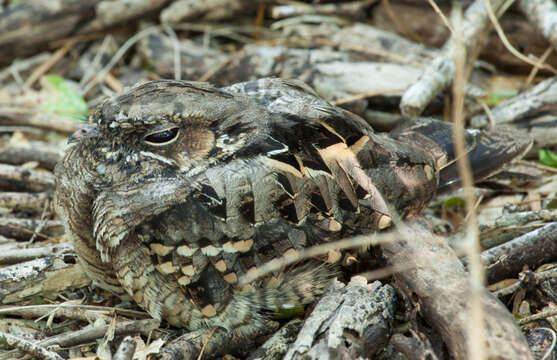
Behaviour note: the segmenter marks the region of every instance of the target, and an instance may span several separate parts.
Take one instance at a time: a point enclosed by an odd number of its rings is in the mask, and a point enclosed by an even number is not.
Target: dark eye
[[[157,146],[169,144],[170,143],[177,139],[179,132],[179,128],[177,127],[170,128],[151,133],[144,137],[144,141],[149,144]]]

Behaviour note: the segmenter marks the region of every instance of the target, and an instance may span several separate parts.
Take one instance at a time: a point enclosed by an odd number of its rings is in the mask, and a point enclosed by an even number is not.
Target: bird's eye
[[[178,138],[179,131],[179,127],[173,127],[169,128],[155,132],[150,133],[145,136],[144,139],[145,142],[151,145],[157,146],[166,145],[172,142]]]

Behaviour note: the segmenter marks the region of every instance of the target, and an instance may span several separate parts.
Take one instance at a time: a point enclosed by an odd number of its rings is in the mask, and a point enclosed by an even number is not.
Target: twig
[[[513,276],[521,270],[524,265],[534,268],[553,259],[557,251],[557,222],[552,222],[540,228],[518,237],[508,242],[485,251],[481,255],[482,261],[487,270],[489,283],[493,283],[509,276]]]
[[[246,51],[245,50],[242,50],[230,55],[223,61],[218,64],[204,73],[198,80],[203,82],[207,81],[211,78],[219,71],[235,59],[239,58],[244,55],[245,55]]]
[[[50,143],[41,141],[33,141],[23,144],[16,143],[14,144],[10,143],[5,145],[0,148],[0,163],[5,163],[13,165],[20,165],[29,162],[34,161],[38,162],[40,167],[50,170],[54,169],[57,162],[61,160],[60,147],[54,145]]]
[[[557,309],[551,309],[553,310],[544,311],[531,316],[526,317],[519,320],[518,319],[518,324],[520,325],[524,325],[535,321],[545,319],[549,317],[556,316],[557,314]]]
[[[397,226],[403,240],[380,245],[384,255],[390,264],[414,264],[411,269],[396,274],[396,278],[417,296],[420,311],[441,334],[452,356],[458,360],[472,359],[469,348],[471,340],[468,332],[473,306],[470,302],[471,283],[470,276],[465,270],[445,238],[436,236],[417,223],[411,223],[407,225]],[[485,288],[481,287],[481,305],[484,310],[484,316],[481,320],[484,326],[489,326],[489,330],[482,339],[490,358],[511,359],[521,360],[532,359],[527,343],[511,315],[503,304],[495,299]],[[438,260],[431,261],[432,256]]]
[[[520,0],[519,3],[520,7],[527,17],[530,23],[541,33],[545,36],[555,49],[557,46],[557,5],[554,0]]]
[[[136,34],[128,39],[121,47],[112,58],[106,66],[102,69],[98,73],[82,90],[82,94],[86,94],[104,78],[113,67],[132,46],[137,42],[143,38],[148,36],[160,30],[159,26],[152,26],[141,31]]]
[[[249,283],[271,272],[273,272],[304,259],[326,254],[331,250],[341,250],[366,246],[373,246],[399,240],[399,234],[390,233],[384,233],[372,235],[362,235],[325,244],[313,246],[309,248],[303,249],[295,253],[276,258],[249,272],[240,278],[238,284],[241,286]]]
[[[44,208],[44,206],[48,199],[50,198],[51,194],[47,192],[34,193],[16,192],[0,192],[0,207],[16,210],[30,210],[39,211]]]
[[[10,66],[0,72],[0,84],[7,80],[11,76],[15,80],[20,88],[23,87],[24,82],[21,78],[20,73],[23,72],[30,72],[31,68],[35,68],[46,61],[52,55],[48,53],[44,52],[25,59],[19,60],[14,60]]]
[[[55,183],[55,179],[53,174],[49,172],[35,170],[24,168],[24,167],[8,165],[4,164],[0,164],[0,179],[11,180],[37,185],[45,188],[49,188],[53,187]]]
[[[5,236],[16,238],[24,240],[28,240],[34,234],[46,239],[50,236],[61,236],[64,232],[63,226],[60,220],[46,220],[45,219],[42,232],[36,232],[35,230],[39,225],[41,221],[32,219],[24,218],[0,217],[0,233]]]
[[[65,333],[40,341],[39,345],[46,347],[56,345],[64,347],[74,346],[80,344],[88,343],[97,339],[104,337],[110,325],[104,324],[105,325],[95,326],[72,332]],[[114,330],[114,335],[135,334],[141,333],[146,336],[152,331],[158,328],[161,322],[153,319],[146,319],[144,320],[128,321],[116,323],[116,326]]]
[[[490,22],[485,9],[483,0],[476,0],[475,3],[469,6],[466,11],[461,33],[454,32],[443,48],[443,52],[432,61],[426,68],[423,73],[421,78],[405,92],[401,100],[400,107],[401,111],[404,116],[411,117],[417,116],[424,110],[427,105],[438,93],[447,88],[453,79],[455,71],[454,56],[456,37],[457,34],[466,49],[469,55],[467,60],[472,63],[474,57],[470,55],[479,52],[474,50],[476,50],[483,35],[489,27]],[[503,5],[504,0],[490,0],[495,3],[494,7],[498,9]]]
[[[399,94],[405,90],[403,89],[395,89],[397,90],[379,91],[374,91],[362,93],[360,93],[350,96],[332,101],[330,101],[331,104],[336,106],[367,98],[378,96],[388,95],[395,94]]]
[[[174,62],[174,80],[181,80],[181,62],[180,47],[180,43],[176,34],[170,26],[167,25],[163,27],[165,31],[172,41],[173,46]]]
[[[69,254],[73,253],[73,247],[68,243],[61,243],[61,244],[42,246],[43,247],[30,248],[16,249],[4,250],[0,259],[0,265],[6,265],[15,264],[26,261],[42,257],[55,256],[68,253]],[[1,308],[0,311],[1,314]]]
[[[290,2],[284,5],[280,5],[272,7],[271,12],[271,18],[276,19],[310,14],[329,15],[345,16],[358,17],[362,18],[365,14],[365,8],[370,6],[379,0],[364,0],[362,1],[353,1],[345,3],[339,2],[323,4],[307,4],[299,2]]]
[[[33,356],[46,360],[65,360],[60,356],[53,352],[49,351],[42,346],[36,345],[31,342],[7,333],[0,332],[0,339],[7,343],[7,344]]]
[[[37,234],[42,232],[42,230],[45,226],[47,223],[46,215],[50,204],[50,200],[46,200],[44,204],[44,205],[39,224],[33,229],[33,234],[31,237],[28,241],[28,243],[32,244],[37,236]]]
[[[532,82],[537,74],[539,70],[546,61],[553,51],[553,47],[549,46],[539,59],[537,65],[533,67],[524,85],[524,88],[529,88]]]
[[[495,108],[491,109],[491,113],[495,124],[510,123],[524,119],[529,119],[535,116],[542,116],[547,110],[543,106],[550,106],[555,103],[557,96],[557,77],[553,76],[537,84],[529,89],[518,95],[497,105]],[[487,121],[485,114],[480,114],[472,117],[470,122],[473,127],[484,127]]]
[[[527,63],[535,67],[538,66],[539,59],[533,60],[527,57],[522,54],[511,45],[502,29],[492,8],[489,0],[484,0],[487,12],[488,15],[500,39],[504,45],[514,56]],[[543,68],[553,73],[553,74],[557,74],[557,70],[548,64],[544,64]]]
[[[130,336],[126,336],[122,341],[118,347],[118,348],[112,359],[113,360],[132,360],[136,347],[136,341]]]
[[[89,67],[84,70],[86,70],[79,82],[79,87],[82,88],[89,79],[96,73],[96,69],[101,66],[101,62],[103,55],[108,51],[109,43],[113,40],[111,35],[106,35],[103,40],[100,46],[96,52],[95,56]]]
[[[454,31],[449,21],[441,10],[436,3],[432,0],[428,0],[428,2],[432,8],[433,8],[436,13],[441,19],[446,27],[449,29],[451,33],[454,33]]]
[[[108,319],[114,314],[127,317],[132,317],[145,319],[150,317],[147,313],[138,311],[120,308],[88,305],[61,303],[63,304],[46,304],[38,305],[16,306],[6,307],[0,308],[0,315],[13,315],[32,319],[52,314],[56,317],[85,321],[102,317]]]
[[[207,337],[204,342],[202,347],[197,358],[197,360],[201,360],[204,353],[211,339],[217,328],[215,327],[213,327],[210,331]]]
[[[30,88],[35,82],[38,79],[60,60],[63,57],[69,52],[78,41],[76,38],[68,40],[63,47],[58,50],[46,61],[33,72],[29,77],[24,84],[24,88]]]
[[[494,295],[498,297],[503,297],[509,295],[526,286],[533,285],[537,284],[540,281],[557,278],[557,268],[539,272],[534,272],[529,270],[520,273],[518,277],[518,281],[502,289],[495,291]]]
[[[81,125],[78,121],[74,121],[61,117],[45,113],[42,113],[35,109],[6,107],[0,107],[0,124],[6,124],[4,125],[12,124],[20,126],[25,125],[33,126],[45,129],[53,130],[68,133],[74,133]]]

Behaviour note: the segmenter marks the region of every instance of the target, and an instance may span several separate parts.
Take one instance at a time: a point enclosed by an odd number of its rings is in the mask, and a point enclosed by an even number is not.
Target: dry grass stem
[[[274,259],[257,268],[253,271],[249,272],[239,279],[239,286],[247,284],[265,275],[305,259],[327,254],[330,250],[342,250],[367,246],[373,246],[399,240],[401,235],[393,232],[370,235],[362,235],[325,244],[315,246],[305,249],[300,250],[294,254],[291,254]]]
[[[547,59],[551,54],[553,51],[553,47],[549,46],[539,59],[537,65],[533,67],[524,85],[525,89],[529,88],[532,83],[538,72],[543,66]]]
[[[444,24],[450,31],[452,33],[454,33],[454,31],[449,21],[441,10],[436,3],[432,0],[428,0],[428,2],[434,10],[439,17],[440,17]]]
[[[460,35],[462,30],[462,10],[457,4],[454,8],[455,12],[454,52],[455,74],[453,85],[453,136],[458,168],[462,181],[467,213],[469,214],[464,244],[464,249],[468,256],[470,267],[470,296],[469,300],[470,314],[468,336],[468,349],[470,358],[479,360],[486,359],[485,332],[482,299],[484,272],[479,255],[481,251],[478,239],[478,228],[473,187],[473,179],[469,159],[465,156],[466,150],[464,132],[464,119],[463,115],[464,105],[464,89],[467,77],[466,48]]]
[[[514,56],[527,63],[535,67],[539,67],[540,60],[534,57],[534,60],[530,58],[525,56],[512,46],[508,40],[491,6],[490,0],[484,0],[487,12],[488,15],[500,39],[504,45]],[[557,74],[557,70],[549,64],[543,64],[542,68],[546,69],[554,74]]]

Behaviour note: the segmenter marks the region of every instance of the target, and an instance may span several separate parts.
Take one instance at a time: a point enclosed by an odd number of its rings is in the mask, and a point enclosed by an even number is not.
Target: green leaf
[[[303,305],[301,305],[288,309],[284,309],[276,310],[273,315],[273,319],[276,320],[283,320],[290,319],[296,317],[300,317],[304,315],[304,311],[305,309]]]
[[[491,92],[485,101],[486,104],[491,105],[497,105],[501,102],[510,98],[514,97],[518,94],[518,90],[500,90],[502,91],[497,91]]]
[[[445,208],[458,207],[464,207],[465,205],[465,201],[463,198],[457,197],[454,197],[447,199],[444,203]]]
[[[57,75],[51,74],[47,74],[41,78],[41,83],[43,90],[43,101],[41,105],[41,110],[51,114],[72,119],[80,122],[86,119],[88,114],[88,108],[85,101],[71,82]]]
[[[553,198],[546,206],[545,208],[548,210],[550,210],[557,209],[557,198]]]
[[[539,149],[538,153],[539,161],[541,164],[552,167],[556,167],[557,169],[557,154],[553,152],[550,150],[543,149]]]

